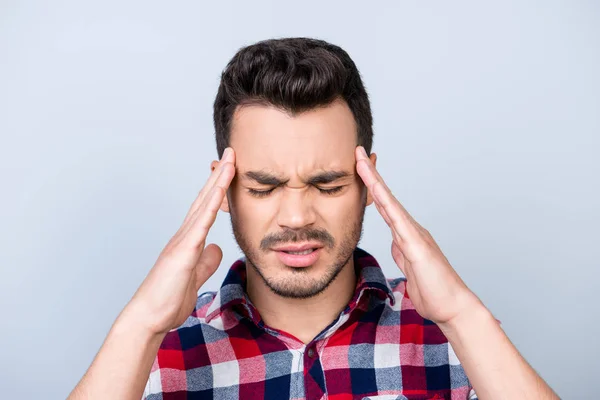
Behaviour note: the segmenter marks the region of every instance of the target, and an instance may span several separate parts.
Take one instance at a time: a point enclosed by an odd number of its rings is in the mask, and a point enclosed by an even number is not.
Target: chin
[[[276,256],[269,259],[274,263],[267,262],[268,268],[260,268],[254,267],[268,288],[274,293],[282,297],[289,298],[304,299],[314,297],[326,290],[339,274],[345,265],[335,265],[333,260],[329,260],[320,258],[315,264],[305,267],[293,267],[284,265]]]

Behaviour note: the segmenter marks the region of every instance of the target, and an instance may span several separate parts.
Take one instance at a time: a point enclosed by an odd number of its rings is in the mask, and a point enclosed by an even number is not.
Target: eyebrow
[[[290,179],[285,180],[278,176],[265,171],[248,171],[242,174],[244,179],[255,181],[260,184],[274,186],[279,186],[285,184]],[[310,177],[306,182],[313,185],[322,184],[327,184],[346,177],[353,176],[348,171],[333,170],[329,171],[320,172]]]

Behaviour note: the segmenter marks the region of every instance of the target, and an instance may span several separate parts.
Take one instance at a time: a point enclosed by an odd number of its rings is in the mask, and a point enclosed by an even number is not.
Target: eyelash
[[[253,189],[248,189],[249,193],[254,196],[259,198],[268,196],[275,188],[273,188],[273,189],[261,191]],[[323,189],[317,188],[321,193],[325,194],[332,195],[342,190],[343,186],[340,186],[329,189]]]

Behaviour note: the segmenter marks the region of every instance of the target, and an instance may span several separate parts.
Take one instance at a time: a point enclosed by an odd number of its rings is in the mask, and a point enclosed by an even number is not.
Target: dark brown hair
[[[346,51],[339,47],[322,40],[307,38],[283,38],[266,40],[241,48],[232,58],[222,73],[217,95],[214,104],[214,120],[217,151],[220,159],[225,148],[229,146],[231,123],[234,112],[238,106],[253,104],[273,105],[293,115],[318,107],[327,106],[338,98],[343,99],[348,105],[354,116],[357,127],[357,145],[362,145],[370,155],[373,140],[372,119],[369,99],[356,66]]]

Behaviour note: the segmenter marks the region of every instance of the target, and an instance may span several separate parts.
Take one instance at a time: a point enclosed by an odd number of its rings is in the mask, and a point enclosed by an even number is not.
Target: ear
[[[374,200],[370,190],[367,190],[367,197],[366,206],[368,206],[372,204]],[[369,157],[374,166],[376,166],[377,157],[376,153],[371,153],[371,155]]]
[[[227,193],[226,193],[220,206],[220,210],[229,213],[229,205]],[[218,166],[218,161],[214,160],[213,160],[210,167],[211,169],[211,174]]]

